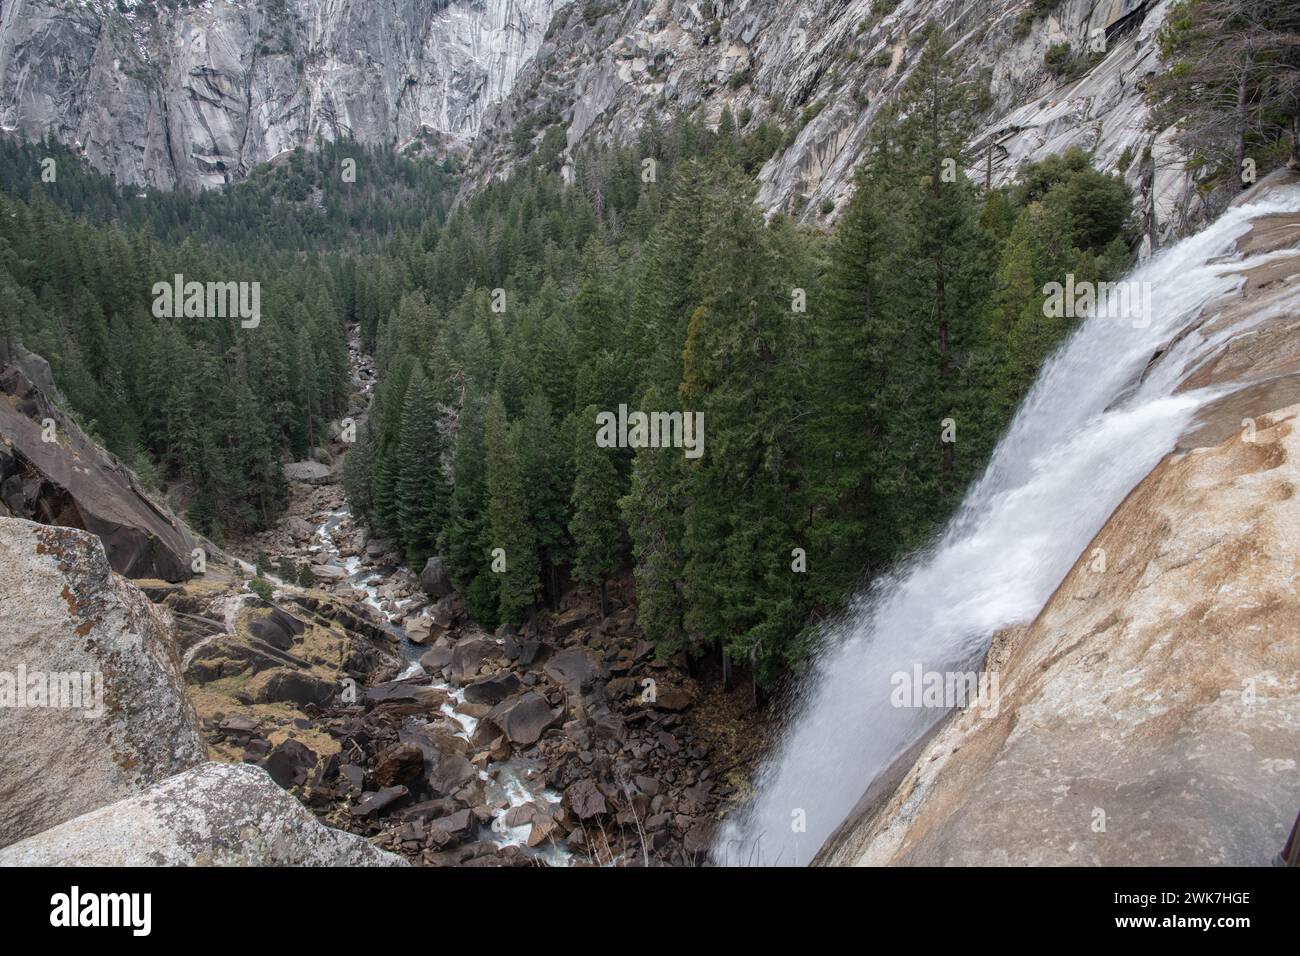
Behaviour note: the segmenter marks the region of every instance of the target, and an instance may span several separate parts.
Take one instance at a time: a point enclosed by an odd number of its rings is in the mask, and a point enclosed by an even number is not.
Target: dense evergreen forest
[[[70,408],[89,431],[153,485],[168,484],[196,527],[215,538],[267,528],[283,504],[282,455],[303,458],[347,407],[346,325],[388,311],[386,258],[371,272],[364,250],[385,246],[405,230],[436,229],[449,205],[455,178],[453,166],[402,159],[391,152],[327,142],[222,193],[140,195],[88,169],[73,152],[54,143],[26,145],[0,139],[0,340],[17,340],[49,360]],[[179,273],[189,281],[260,282],[263,323],[247,330],[231,319],[155,319],[151,288]],[[339,175],[348,159],[361,171],[353,183]]]
[[[983,191],[959,172],[976,102],[934,31],[894,114],[879,124],[853,198],[832,236],[763,215],[753,203],[754,174],[786,133],[750,116],[725,113],[715,129],[681,114],[646,127],[634,147],[582,152],[570,186],[548,139],[518,174],[483,188],[450,214],[457,167],[327,142],[220,194],[140,196],[86,170],[61,147],[0,145],[0,334],[50,358],[69,405],[113,452],[187,501],[192,522],[214,536],[265,528],[283,503],[282,457],[305,457],[327,424],[347,412],[346,327],[355,322],[380,371],[380,386],[343,471],[350,504],[375,535],[397,539],[413,567],[440,554],[476,620],[518,624],[573,583],[602,593],[608,579],[632,570],[641,626],[662,653],[721,654],[769,683],[803,660],[821,622],[836,613],[858,588],[931,536],[978,473],[1048,352],[1070,331],[1071,319],[1044,317],[1042,288],[1047,281],[1114,279],[1127,268],[1132,239],[1128,188],[1075,151],[1026,169],[1016,187]],[[264,321],[254,330],[226,320],[154,319],[148,289],[177,272],[198,280],[260,280]],[[703,455],[689,459],[680,447],[602,448],[595,441],[597,415],[619,409],[704,414]],[[57,182],[40,180],[44,156],[58,159]],[[339,178],[343,160],[355,160],[356,182]]]
[[[535,606],[555,601],[569,579],[595,590],[626,567],[634,573],[640,624],[662,652],[723,653],[768,683],[804,658],[818,622],[836,613],[855,589],[932,535],[976,476],[1047,353],[1069,332],[1072,319],[1044,317],[1042,287],[1070,272],[1080,281],[1115,278],[1129,266],[1131,197],[1121,180],[1095,171],[1078,151],[1030,167],[1015,188],[984,192],[953,170],[972,122],[974,89],[962,83],[936,32],[894,116],[882,123],[842,223],[830,238],[777,217],[767,223],[753,201],[753,172],[781,139],[780,130],[726,113],[715,131],[684,115],[645,129],[635,147],[581,154],[569,188],[544,150],[528,170],[480,191],[439,230],[394,242],[397,309],[363,321],[365,340],[374,343],[381,380],[367,428],[346,460],[345,480],[352,505],[377,533],[398,538],[413,565],[440,553],[476,619],[520,624]],[[602,448],[596,444],[597,414],[632,409],[704,413],[704,453],[690,460],[680,448]]]

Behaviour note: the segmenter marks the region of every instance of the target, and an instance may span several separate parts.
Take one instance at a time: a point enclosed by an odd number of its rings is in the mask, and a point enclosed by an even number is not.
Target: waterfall
[[[1125,280],[1150,290],[1151,313],[1140,320],[1107,318],[1121,311],[1112,305],[1084,319],[1043,368],[985,469],[935,541],[856,598],[848,612],[822,635],[821,650],[790,709],[782,738],[755,781],[755,796],[721,828],[712,851],[715,862],[728,865],[805,865],[852,811],[877,776],[918,742],[946,713],[941,709],[892,706],[891,674],[977,670],[995,630],[1032,620],[1121,501],[1171,449],[1202,406],[1228,389],[1173,393],[1188,371],[1241,327],[1206,337],[1195,326],[1205,304],[1240,288],[1242,264],[1233,244],[1259,216],[1300,207],[1300,190],[1289,190],[1267,201],[1231,209],[1211,226],[1141,264]],[[1169,349],[1148,369],[1154,354]]]

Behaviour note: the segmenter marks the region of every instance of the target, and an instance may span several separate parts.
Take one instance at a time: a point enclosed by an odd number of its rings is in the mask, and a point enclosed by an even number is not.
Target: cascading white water
[[[1269,201],[1231,209],[1206,230],[1165,250],[1130,274],[1128,282],[1150,283],[1150,324],[1101,316],[1120,311],[1113,307],[1085,320],[1045,366],[997,448],[988,467],[933,545],[872,587],[825,636],[823,648],[791,710],[792,720],[772,758],[757,777],[754,800],[722,828],[713,848],[714,861],[727,865],[805,865],[852,810],[874,779],[944,715],[939,709],[891,706],[891,675],[921,666],[923,671],[975,670],[995,630],[1032,619],[1122,499],[1174,445],[1199,408],[1224,390],[1172,394],[1189,369],[1240,327],[1210,340],[1191,330],[1143,376],[1149,359],[1192,322],[1206,303],[1237,288],[1241,262],[1214,261],[1232,253],[1235,240],[1261,215],[1300,208],[1300,189]]]

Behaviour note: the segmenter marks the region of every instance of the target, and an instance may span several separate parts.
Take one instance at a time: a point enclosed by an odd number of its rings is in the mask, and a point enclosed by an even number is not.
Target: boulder
[[[291,702],[301,707],[310,703],[322,707],[334,696],[337,689],[336,685],[307,673],[279,667],[265,675],[255,693],[255,702],[262,703]]]
[[[310,570],[315,578],[326,581],[340,581],[348,576],[346,569],[340,566],[331,564],[323,564],[319,565],[312,565]]]
[[[136,795],[69,820],[56,827],[0,850],[0,866],[406,866],[406,860],[380,850],[364,838],[322,825],[301,803],[277,786],[265,770],[249,765],[210,762],[172,777]]]
[[[331,470],[329,466],[316,461],[309,461],[287,462],[283,467],[283,473],[287,481],[316,485],[325,483],[331,480]]]
[[[389,703],[412,704],[432,709],[440,706],[448,698],[445,691],[427,684],[414,683],[408,680],[396,680],[378,684],[366,691],[366,701],[373,703]]]
[[[309,772],[316,765],[317,754],[299,741],[291,738],[283,741],[272,749],[261,764],[277,785],[286,789],[304,783]]]
[[[557,717],[544,697],[532,690],[500,702],[483,717],[474,734],[474,743],[480,746],[488,743],[501,733],[513,744],[527,746],[537,742],[544,731],[554,723]]]
[[[517,663],[523,667],[530,667],[537,659],[542,647],[541,641],[535,639],[527,639],[520,645]]]
[[[486,638],[474,638],[460,641],[452,648],[450,667],[450,674],[453,680],[462,683],[475,675],[484,661],[501,655],[501,650],[494,642]]]
[[[412,720],[398,732],[398,740],[403,743],[412,743],[420,749],[426,762],[433,763],[440,759],[442,754],[465,754],[468,748],[468,741],[453,731],[450,720],[433,724]]]
[[[452,658],[452,650],[449,646],[436,644],[421,656],[419,663],[424,670],[429,673],[436,673],[449,664]]]
[[[402,625],[406,638],[413,643],[421,645],[426,644],[431,638],[431,621],[425,614],[405,619]]]
[[[598,672],[598,664],[583,647],[569,647],[549,657],[543,667],[544,673],[559,685],[567,689],[571,694],[580,695],[590,687],[591,682]]]
[[[543,815],[537,815],[533,820],[527,842],[527,847],[534,848],[559,838],[564,835],[557,822],[553,818]]]
[[[409,795],[408,787],[400,785],[383,788],[377,791],[372,791],[363,793],[360,800],[353,806],[351,811],[354,816],[365,817],[375,815],[391,806]]]
[[[196,544],[185,525],[146,494],[133,474],[111,455],[101,449],[15,365],[0,370],[0,516],[28,519],[44,524],[80,528],[100,537],[112,569],[127,577],[181,581],[191,577],[192,550]],[[56,441],[43,441],[44,419],[54,421]]]
[[[693,699],[686,689],[670,687],[657,689],[652,705],[658,709],[677,712],[684,710],[691,706]]]
[[[470,810],[463,809],[449,815],[429,821],[428,825],[431,840],[440,847],[446,847],[464,840],[472,836],[476,828],[476,820]]]
[[[590,608],[583,606],[577,606],[555,616],[551,622],[549,630],[556,640],[562,639],[591,620],[595,612]]]
[[[510,807],[504,814],[504,825],[509,828],[531,824],[540,811],[532,802]]]
[[[454,589],[443,561],[440,557],[434,556],[428,559],[419,576],[420,584],[425,593],[431,597],[437,599],[450,595]]]
[[[436,795],[449,796],[455,793],[468,782],[476,778],[477,771],[466,757],[458,753],[440,753],[437,759],[426,765],[426,777],[430,788]]]
[[[30,351],[21,344],[15,344],[12,350],[14,362],[33,385],[56,403],[63,403],[64,398],[57,388],[53,376],[50,364],[44,357]]]
[[[305,624],[279,607],[272,606],[266,613],[255,611],[249,614],[246,621],[246,627],[251,635],[260,639],[280,650],[288,650],[292,648],[295,638],[305,632]]]
[[[316,534],[316,528],[303,518],[294,515],[285,522],[285,529],[295,541],[301,543],[310,540]]]
[[[0,517],[0,741],[0,846],[129,796],[206,758],[196,716],[183,689],[179,663],[166,616],[137,588],[113,572],[100,538],[83,531]]]
[[[594,781],[588,777],[577,781],[565,790],[562,799],[562,806],[574,814],[579,821],[586,821],[607,813],[608,809],[604,796],[597,787]]]
[[[519,691],[522,685],[519,678],[514,673],[504,672],[499,674],[483,678],[466,686],[464,690],[464,699],[472,703],[497,704]]]
[[[424,767],[425,759],[420,747],[411,742],[400,742],[386,748],[376,755],[374,762],[374,773],[376,781],[383,787],[409,783],[419,777]]]

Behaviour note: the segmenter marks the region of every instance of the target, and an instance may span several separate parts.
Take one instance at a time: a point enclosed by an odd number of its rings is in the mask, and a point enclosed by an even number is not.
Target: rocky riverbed
[[[287,464],[291,501],[279,526],[238,548],[247,558],[262,550],[274,564],[308,565],[316,584],[306,589],[279,577],[270,603],[254,597],[240,579],[224,585],[155,585],[151,593],[187,621],[192,632],[183,666],[213,757],[258,764],[332,826],[368,836],[374,844],[428,865],[687,865],[702,862],[720,812],[740,794],[760,741],[746,692],[708,689],[685,671],[685,660],[661,661],[637,628],[630,581],[613,581],[605,618],[594,595],[570,591],[556,609],[539,612],[519,631],[505,625],[491,633],[470,620],[437,558],[415,575],[387,541],[372,539],[347,509],[339,477],[346,444],[338,439],[307,461]],[[358,406],[367,399],[374,372],[354,342],[353,363]]]

